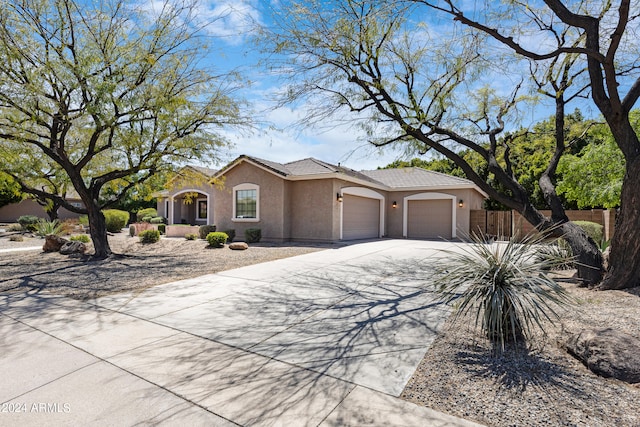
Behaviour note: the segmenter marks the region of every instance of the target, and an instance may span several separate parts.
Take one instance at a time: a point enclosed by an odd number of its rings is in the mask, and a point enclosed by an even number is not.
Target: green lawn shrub
[[[165,218],[160,216],[155,216],[157,217],[152,217],[149,222],[152,224],[164,224],[165,222]]]
[[[198,234],[200,239],[205,240],[210,233],[215,232],[217,228],[216,225],[203,225],[199,227],[199,232]]]
[[[36,225],[40,219],[39,217],[32,215],[21,215],[17,220],[17,221],[21,226],[24,231],[35,231],[36,227]]]
[[[165,233],[166,235],[166,225],[164,224],[158,224],[157,228],[160,233],[164,235]]]
[[[158,216],[157,210],[154,208],[146,208],[139,210],[136,214],[136,221],[139,222],[149,222],[144,220],[144,218],[150,217],[148,218],[150,219]]]
[[[245,230],[245,242],[248,243],[258,243],[261,239],[261,229],[259,228],[249,228]]]
[[[219,248],[223,247],[226,242],[228,238],[228,234],[221,232],[210,232],[206,237],[206,239],[210,247]]]
[[[577,225],[584,230],[587,235],[592,238],[597,245],[600,245],[603,240],[603,235],[604,227],[600,224],[594,222],[586,221],[572,221]]]
[[[138,234],[141,243],[147,244],[154,243],[158,242],[160,239],[160,232],[157,230],[153,229],[149,229],[141,232]]]
[[[78,235],[74,235],[69,238],[72,241],[78,241],[84,243],[88,243],[91,241],[90,237],[86,234],[80,234]]]
[[[185,239],[188,240],[196,240],[198,239],[198,235],[194,233],[187,233],[189,234],[185,234]]]
[[[126,225],[129,219],[129,212],[115,209],[109,209],[107,210],[103,210],[102,212],[105,218],[106,223],[107,231],[113,233],[117,233],[121,231]]]

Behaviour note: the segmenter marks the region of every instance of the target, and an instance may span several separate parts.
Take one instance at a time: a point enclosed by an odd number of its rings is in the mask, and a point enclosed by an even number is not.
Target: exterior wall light
[[[343,197],[341,193],[337,193],[337,202],[341,202],[343,201]]]
[[[392,203],[392,208],[397,208],[397,203],[398,202],[394,201]]]
[[[463,201],[464,200],[460,199],[458,205],[461,209],[464,205],[463,202]]]

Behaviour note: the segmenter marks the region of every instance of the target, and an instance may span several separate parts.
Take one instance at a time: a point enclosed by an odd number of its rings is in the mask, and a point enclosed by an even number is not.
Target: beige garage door
[[[448,199],[443,200],[420,200],[408,201],[407,224],[407,238],[442,238],[451,239],[452,235],[452,202]]]
[[[343,200],[343,240],[349,240],[375,238],[379,238],[380,220],[380,201],[376,199],[362,197],[350,195],[344,195]]]

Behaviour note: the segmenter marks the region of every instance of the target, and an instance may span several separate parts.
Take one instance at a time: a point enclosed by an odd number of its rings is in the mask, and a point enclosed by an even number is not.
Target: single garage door
[[[349,240],[375,238],[379,238],[380,220],[380,200],[352,195],[344,195],[343,200],[343,240]]]
[[[451,239],[452,235],[452,201],[449,199],[441,200],[412,200],[408,201],[407,223],[407,238],[442,238]]]

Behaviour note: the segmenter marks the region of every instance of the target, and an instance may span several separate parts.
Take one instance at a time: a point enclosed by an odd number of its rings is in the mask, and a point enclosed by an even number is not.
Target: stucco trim
[[[379,229],[379,238],[384,235],[385,217],[385,196],[370,188],[360,187],[345,187],[340,189],[340,193],[343,194],[376,199],[380,201],[380,211],[379,216],[380,220]],[[344,201],[340,205],[340,240],[343,240],[343,209]]]
[[[457,217],[456,219],[457,211],[456,206],[458,197],[448,194],[433,192],[425,192],[406,196],[403,200],[403,237],[407,238],[408,230],[407,232],[408,224],[408,202],[412,200],[445,200],[450,199],[452,204],[452,228],[451,232],[452,238],[457,238]]]

